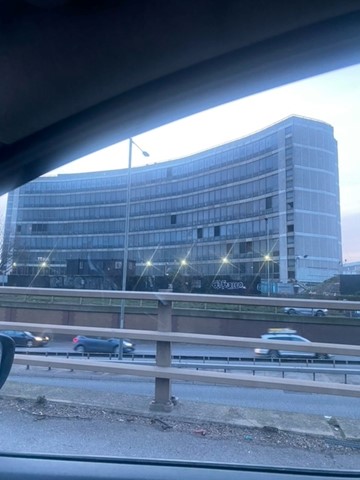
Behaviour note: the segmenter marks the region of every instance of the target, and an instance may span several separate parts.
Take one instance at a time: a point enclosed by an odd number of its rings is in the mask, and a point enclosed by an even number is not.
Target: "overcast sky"
[[[314,118],[331,124],[334,128],[335,136],[338,141],[341,204],[343,239],[343,260],[349,262],[360,261],[360,221],[360,170],[358,163],[360,149],[358,135],[360,135],[360,65],[359,65],[281,87],[215,108],[150,131],[135,138],[136,142],[145,150],[150,153],[150,158],[145,158],[134,148],[133,166],[179,158],[250,134],[293,114]],[[55,171],[58,173],[92,171],[109,169],[123,168],[127,167],[128,143],[122,142],[72,163]]]

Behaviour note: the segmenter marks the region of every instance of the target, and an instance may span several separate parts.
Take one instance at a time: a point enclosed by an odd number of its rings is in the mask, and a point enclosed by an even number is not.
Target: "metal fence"
[[[43,357],[32,355],[16,354],[15,363],[19,364],[58,368],[87,370],[155,378],[155,395],[151,408],[157,410],[170,410],[172,407],[171,380],[178,380],[248,387],[267,388],[316,393],[351,396],[360,397],[360,386],[335,383],[283,378],[271,378],[261,375],[254,376],[238,373],[198,370],[194,368],[182,369],[172,366],[171,345],[175,343],[181,343],[230,347],[264,348],[339,355],[360,356],[360,346],[335,344],[270,341],[254,338],[171,332],[172,302],[243,305],[270,306],[303,306],[315,308],[329,308],[348,310],[359,310],[358,302],[274,298],[218,296],[211,295],[178,294],[170,292],[117,292],[38,289],[26,289],[5,287],[0,292],[43,297],[52,296],[92,298],[124,298],[130,300],[149,300],[157,302],[157,331],[142,331],[138,330],[101,328],[87,326],[77,327],[60,325],[11,322],[0,322],[0,329],[30,330],[35,332],[49,330],[54,333],[129,338],[136,340],[150,340],[156,342],[156,365],[131,364],[123,360],[116,362],[96,362],[83,359]]]

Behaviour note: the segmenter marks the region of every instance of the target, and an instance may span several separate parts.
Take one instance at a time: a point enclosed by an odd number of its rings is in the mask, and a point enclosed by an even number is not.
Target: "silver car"
[[[290,315],[294,315],[313,316],[323,316],[327,315],[328,311],[327,309],[321,308],[298,307],[297,307],[285,307],[284,309],[283,307],[283,312]]]
[[[325,353],[318,353],[295,351],[287,350],[283,350],[260,348],[255,348],[254,353],[258,356],[263,356],[273,358],[305,358],[310,358],[327,359],[332,357]],[[274,329],[269,329],[268,333],[261,336],[262,339],[266,340],[270,340],[279,341],[281,340],[289,342],[293,341],[296,342],[302,342],[311,343],[311,341],[303,337],[299,336],[295,330],[278,328]]]

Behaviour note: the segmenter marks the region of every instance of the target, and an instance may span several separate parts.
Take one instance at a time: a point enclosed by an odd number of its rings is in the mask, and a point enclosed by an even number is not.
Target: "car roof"
[[[308,341],[310,341],[298,334],[294,334],[285,333],[281,334],[263,334],[261,337],[261,338],[266,339],[282,339],[279,337],[288,337],[286,338],[293,337],[300,338],[305,340]]]
[[[0,194],[5,192],[57,167],[91,152],[182,117],[222,103],[316,74],[357,63],[360,59],[360,0],[315,0],[311,2],[274,0],[198,0],[194,2],[159,0],[155,1],[113,0],[0,0],[0,55],[2,66],[0,81],[0,159],[2,170],[0,181]]]
[[[285,327],[286,328],[280,327],[273,327],[268,329],[267,333],[270,334],[274,335],[279,334],[297,334],[297,331],[293,329]]]

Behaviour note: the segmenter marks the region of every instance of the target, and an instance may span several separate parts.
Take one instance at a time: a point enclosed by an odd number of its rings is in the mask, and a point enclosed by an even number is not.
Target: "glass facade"
[[[130,199],[129,259],[134,267],[134,276],[160,277],[180,273],[192,279],[214,278],[222,274],[238,281],[257,276],[276,282],[300,281],[319,282],[338,273],[341,255],[337,146],[331,125],[299,117],[291,117],[252,135],[186,158],[132,169]],[[5,255],[14,275],[30,275],[45,274],[59,277],[69,275],[69,262],[76,260],[91,263],[103,272],[106,261],[122,266],[126,207],[127,169],[115,171],[42,177],[9,194],[5,233]],[[113,288],[120,287],[116,281]]]

